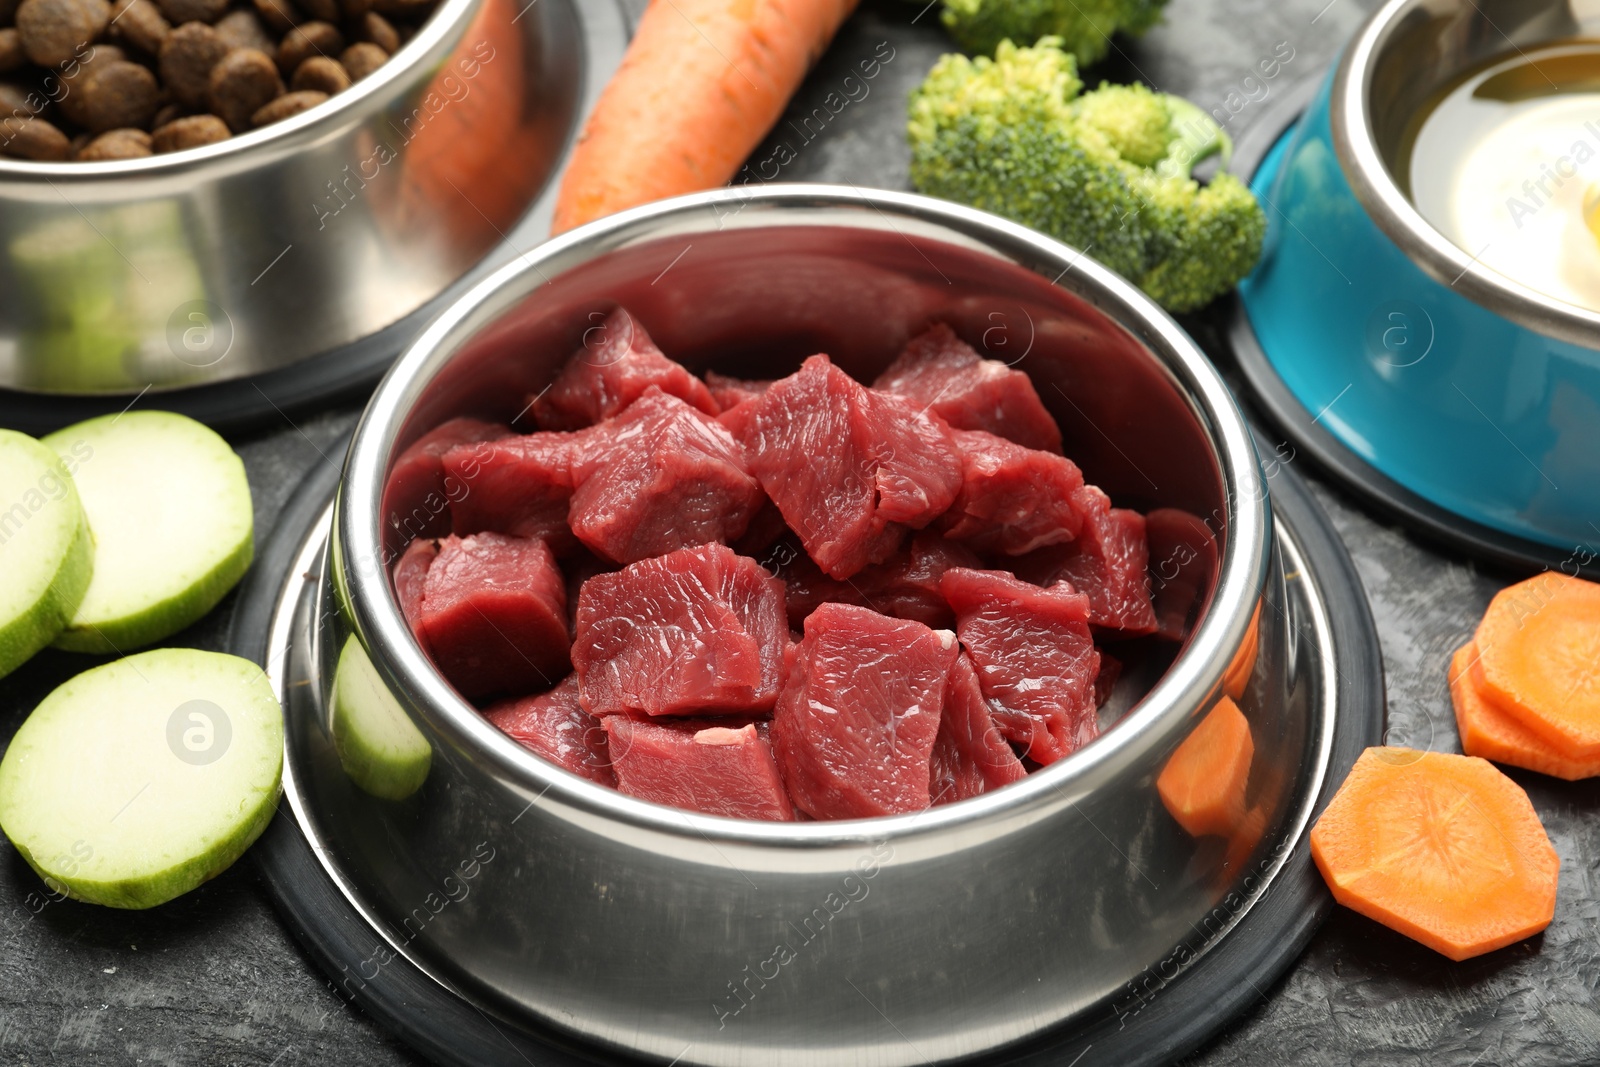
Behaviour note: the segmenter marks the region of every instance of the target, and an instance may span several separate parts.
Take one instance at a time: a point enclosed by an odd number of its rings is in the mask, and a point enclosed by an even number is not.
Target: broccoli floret
[[[1123,159],[1140,167],[1153,167],[1166,156],[1171,138],[1171,115],[1165,98],[1142,85],[1123,86],[1104,84],[1097,90],[1078,98],[1076,109],[1079,119],[1100,132]]]
[[[918,190],[1003,215],[1070,243],[1132,280],[1164,306],[1177,312],[1197,309],[1229,289],[1255,266],[1265,231],[1265,217],[1249,190],[1233,176],[1221,173],[1204,188],[1189,177],[1194,164],[1209,155],[1229,152],[1229,140],[1209,115],[1189,102],[1140,87],[1109,86],[1084,94],[1074,60],[1057,40],[1046,38],[1030,49],[1002,42],[994,59],[946,55],[910,99],[911,178]]]
[[[1049,35],[1060,38],[1081,65],[1086,66],[1102,59],[1108,50],[1111,34],[1119,30],[1135,34],[1142,33],[1156,23],[1167,0],[945,0],[942,21],[955,39],[970,52],[992,54],[1003,39],[1027,43]]]

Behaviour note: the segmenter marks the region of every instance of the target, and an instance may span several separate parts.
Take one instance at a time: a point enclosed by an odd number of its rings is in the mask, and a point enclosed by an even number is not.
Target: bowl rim
[[[755,848],[830,848],[894,839],[907,840],[1066,806],[1115,780],[1152,745],[1169,741],[1185,719],[1209,710],[1266,587],[1272,533],[1268,491],[1246,423],[1230,391],[1196,344],[1169,315],[1128,281],[1069,246],[998,216],[921,195],[838,185],[774,183],[755,190],[739,186],[683,196],[624,211],[554,238],[491,275],[439,316],[399,358],[364,410],[349,448],[336,501],[329,555],[336,601],[380,673],[443,740],[528,796],[645,831]],[[1052,282],[1085,301],[1149,352],[1213,440],[1224,494],[1225,535],[1213,600],[1186,645],[1151,691],[1111,729],[1087,747],[998,791],[913,813],[852,820],[782,823],[709,816],[643,801],[568,772],[526,750],[494,727],[434,670],[406,626],[382,560],[382,495],[395,435],[423,390],[469,339],[550,280],[542,266],[560,264],[558,272],[635,244],[702,231],[709,216],[716,228],[805,224],[805,213],[831,213],[827,224],[901,233],[895,217],[943,230],[936,238],[990,254],[1050,278],[1040,265],[1061,269]],[[680,225],[699,215],[700,229]]]
[[[129,160],[87,161],[36,161],[0,157],[0,180],[63,181],[166,176],[173,172],[191,172],[219,160],[230,159],[302,134],[305,140],[315,140],[348,111],[384,93],[414,70],[440,65],[473,14],[488,0],[443,0],[411,37],[376,71],[320,104],[290,117],[211,144]]]
[[[1329,111],[1334,149],[1350,185],[1362,207],[1392,241],[1431,278],[1494,313],[1541,334],[1588,349],[1600,348],[1600,312],[1548,296],[1487,266],[1428,222],[1399,188],[1377,146],[1368,100],[1377,58],[1384,52],[1402,20],[1420,7],[1436,6],[1437,0],[1390,0],[1372,14],[1353,38],[1335,68]],[[1454,0],[1458,12],[1472,0]],[[1508,40],[1508,52],[1518,48]]]

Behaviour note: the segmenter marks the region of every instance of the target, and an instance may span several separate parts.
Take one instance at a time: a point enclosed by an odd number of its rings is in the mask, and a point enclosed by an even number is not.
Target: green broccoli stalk
[[[1029,49],[1002,42],[994,59],[945,55],[910,100],[911,178],[920,191],[1000,214],[1067,242],[1131,279],[1170,311],[1198,309],[1236,284],[1256,264],[1265,230],[1265,217],[1249,190],[1233,176],[1221,173],[1204,188],[1189,177],[1194,165],[1207,156],[1231,150],[1227,136],[1203,110],[1186,101],[1137,86],[1110,86],[1084,94],[1074,60],[1059,41],[1048,37]]]
[[[1138,35],[1155,25],[1167,0],[945,0],[942,21],[956,41],[969,52],[992,54],[1003,39],[1026,43],[1048,36],[1060,37],[1066,50],[1073,53],[1081,66],[1088,66],[1106,55],[1111,34],[1119,30]]]

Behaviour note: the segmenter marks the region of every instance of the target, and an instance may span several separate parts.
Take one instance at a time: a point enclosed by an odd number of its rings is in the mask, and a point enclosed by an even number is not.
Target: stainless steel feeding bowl
[[[982,212],[910,195],[823,186],[777,186],[710,192],[630,211],[553,240],[487,280],[427,329],[382,383],[357,430],[336,504],[328,575],[289,626],[307,644],[312,681],[289,683],[289,797],[314,849],[380,936],[369,959],[337,976],[352,993],[400,954],[492,1016],[666,1063],[918,1065],[991,1050],[1096,1011],[1128,1012],[1223,937],[1271,881],[1310,814],[1329,744],[1319,641],[1292,623],[1308,592],[1284,584],[1286,542],[1274,539],[1263,478],[1245,425],[1226,388],[1187,335],[1133,286],[1068,247]],[[918,814],[860,821],[775,824],[718,819],[653,805],[584,781],[536,757],[496,731],[431,668],[396,609],[386,566],[441,502],[384,497],[392,459],[423,432],[455,415],[511,420],[556,374],[598,316],[620,304],[639,316],[663,350],[693,369],[759,376],[783,373],[817,350],[869,381],[913,334],[936,320],[1029,373],[1086,476],[1126,506],[1186,509],[1217,546],[1197,621],[1179,652],[1124,677],[1109,706],[1127,713],[1088,747],[1008,788]],[[1250,658],[1252,619],[1259,619],[1259,651],[1241,704],[1254,738],[1245,820],[1227,836],[1190,837],[1165,809],[1155,783],[1176,748],[1221,698],[1226,671]],[[398,800],[368,795],[341,768],[337,703],[367,678],[380,690],[391,732],[429,749],[421,784]]]
[[[129,393],[221,381],[281,368],[365,338],[424,306],[481,261],[525,212],[553,173],[575,128],[585,99],[585,30],[577,0],[443,0],[431,20],[380,70],[306,113],[210,146],[132,161],[54,164],[0,159],[0,360],[0,388],[47,393]]]

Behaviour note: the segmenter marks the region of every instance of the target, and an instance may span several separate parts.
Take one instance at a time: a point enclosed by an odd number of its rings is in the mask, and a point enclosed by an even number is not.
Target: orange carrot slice
[[[1600,585],[1550,571],[1502,590],[1491,603],[1474,638],[1480,655],[1474,670],[1482,694],[1499,709],[1548,741],[1552,749],[1567,759],[1586,760],[1600,756]]]
[[[1475,643],[1470,642],[1454,654],[1450,666],[1449,684],[1463,751],[1467,754],[1569,780],[1575,780],[1600,775],[1600,756],[1583,759],[1566,757],[1545,739],[1502,711],[1485,697],[1474,680],[1473,667],[1478,657]]]
[[[1224,696],[1169,758],[1157,780],[1158,793],[1170,814],[1192,836],[1227,835],[1240,821],[1244,813],[1245,794],[1254,748],[1249,723],[1231,698]]]
[[[559,193],[553,229],[557,234],[614,212],[670,196],[718,187],[728,182],[782,114],[786,104],[859,0],[653,0],[643,15],[620,69],[605,89],[576,146]]]
[[[1525,792],[1500,771],[1480,758],[1399,748],[1367,748],[1311,832],[1311,854],[1338,902],[1457,961],[1512,944],[1545,928],[1553,917],[1559,860]]]
[[[1260,604],[1258,603],[1250,624],[1244,641],[1224,677],[1224,689],[1231,698],[1236,701],[1242,699],[1251,679],[1259,653],[1259,638]]]

